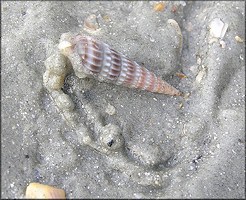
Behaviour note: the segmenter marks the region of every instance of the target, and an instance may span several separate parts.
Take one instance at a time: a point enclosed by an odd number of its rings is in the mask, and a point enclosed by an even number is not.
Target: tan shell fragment
[[[43,199],[65,199],[65,192],[64,190],[53,187],[46,185],[38,183],[30,183],[27,188],[26,191],[25,198]]]
[[[106,15],[105,14],[104,19],[106,22],[110,22],[111,20],[110,15]]]
[[[243,41],[243,39],[238,36],[235,36],[235,40],[240,43],[244,42]]]
[[[61,53],[67,56],[71,62],[76,75],[81,78],[87,76],[87,77],[96,79],[103,82],[113,83],[117,85],[121,85],[132,88],[138,88],[140,89],[158,93],[181,96],[182,93],[158,77],[147,69],[139,65],[135,62],[129,59],[121,53],[114,50],[108,45],[100,41],[85,35],[77,34],[66,33],[62,35],[59,47]]]
[[[163,10],[164,6],[165,5],[161,2],[154,4],[153,9],[158,12],[159,11]]]

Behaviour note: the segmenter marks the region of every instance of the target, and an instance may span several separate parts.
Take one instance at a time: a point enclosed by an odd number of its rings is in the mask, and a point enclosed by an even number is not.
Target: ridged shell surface
[[[138,88],[143,90],[147,90],[153,92],[172,95],[180,95],[181,97],[182,93],[158,77],[147,69],[137,64],[136,62],[132,61],[122,54],[114,50],[108,45],[98,40],[92,38],[88,36],[79,34],[73,34],[75,35],[62,36],[61,41],[65,41],[70,43],[69,51],[66,53],[72,64],[76,66],[76,70],[84,73],[88,77],[92,77],[100,81],[108,82],[133,88]]]

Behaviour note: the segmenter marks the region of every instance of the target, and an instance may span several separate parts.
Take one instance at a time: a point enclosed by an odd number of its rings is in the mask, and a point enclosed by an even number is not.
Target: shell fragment
[[[212,37],[219,38],[223,38],[227,30],[228,26],[228,24],[223,22],[222,22],[220,18],[216,18],[212,20],[212,23],[211,21],[209,28],[210,26],[210,34]]]
[[[65,199],[65,191],[61,189],[56,188],[46,185],[38,183],[30,183],[27,188],[25,198],[45,199]]]

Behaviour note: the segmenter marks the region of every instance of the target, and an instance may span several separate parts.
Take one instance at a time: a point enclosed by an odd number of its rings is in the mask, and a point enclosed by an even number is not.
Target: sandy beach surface
[[[2,1],[1,6],[1,148],[1,198],[24,198],[26,189],[29,183],[36,182],[64,189],[67,198],[245,198],[245,1],[166,1],[159,5],[157,1],[111,1]],[[80,79],[72,70],[66,77],[62,91],[70,97],[75,106],[73,110],[80,125],[73,126],[65,118],[43,83],[43,75],[46,70],[45,61],[52,54],[58,52],[56,47],[62,34],[68,32],[86,34],[106,43],[140,65],[151,71],[182,92],[184,97],[160,94],[103,82],[90,78]],[[93,142],[87,141],[86,132],[90,135]],[[56,62],[51,59],[51,65]]]

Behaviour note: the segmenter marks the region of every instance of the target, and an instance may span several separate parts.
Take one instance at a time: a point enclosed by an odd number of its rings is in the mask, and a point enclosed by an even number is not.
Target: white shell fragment
[[[203,78],[205,74],[205,72],[203,68],[201,71],[199,71],[198,75],[196,77],[196,84],[199,84]]]
[[[88,16],[84,21],[84,30],[88,32],[89,33],[93,34],[97,34],[101,29],[100,27],[99,29],[99,25],[97,20],[97,16],[94,14],[92,14]]]
[[[167,22],[169,24],[176,28],[177,33],[179,38],[179,52],[181,55],[183,43],[183,37],[182,32],[178,23],[173,19],[168,19]]]
[[[105,112],[110,115],[114,115],[116,112],[116,111],[115,107],[109,104],[108,105],[105,111]]]
[[[225,41],[221,40],[220,43],[221,47],[224,48],[226,47],[226,45]]]
[[[197,56],[197,64],[200,65],[201,65],[202,59],[201,61],[201,57]]]
[[[219,38],[223,38],[227,30],[228,26],[228,24],[221,21],[220,18],[216,18],[214,19],[213,19],[209,26],[210,28],[210,34],[212,37]]]

